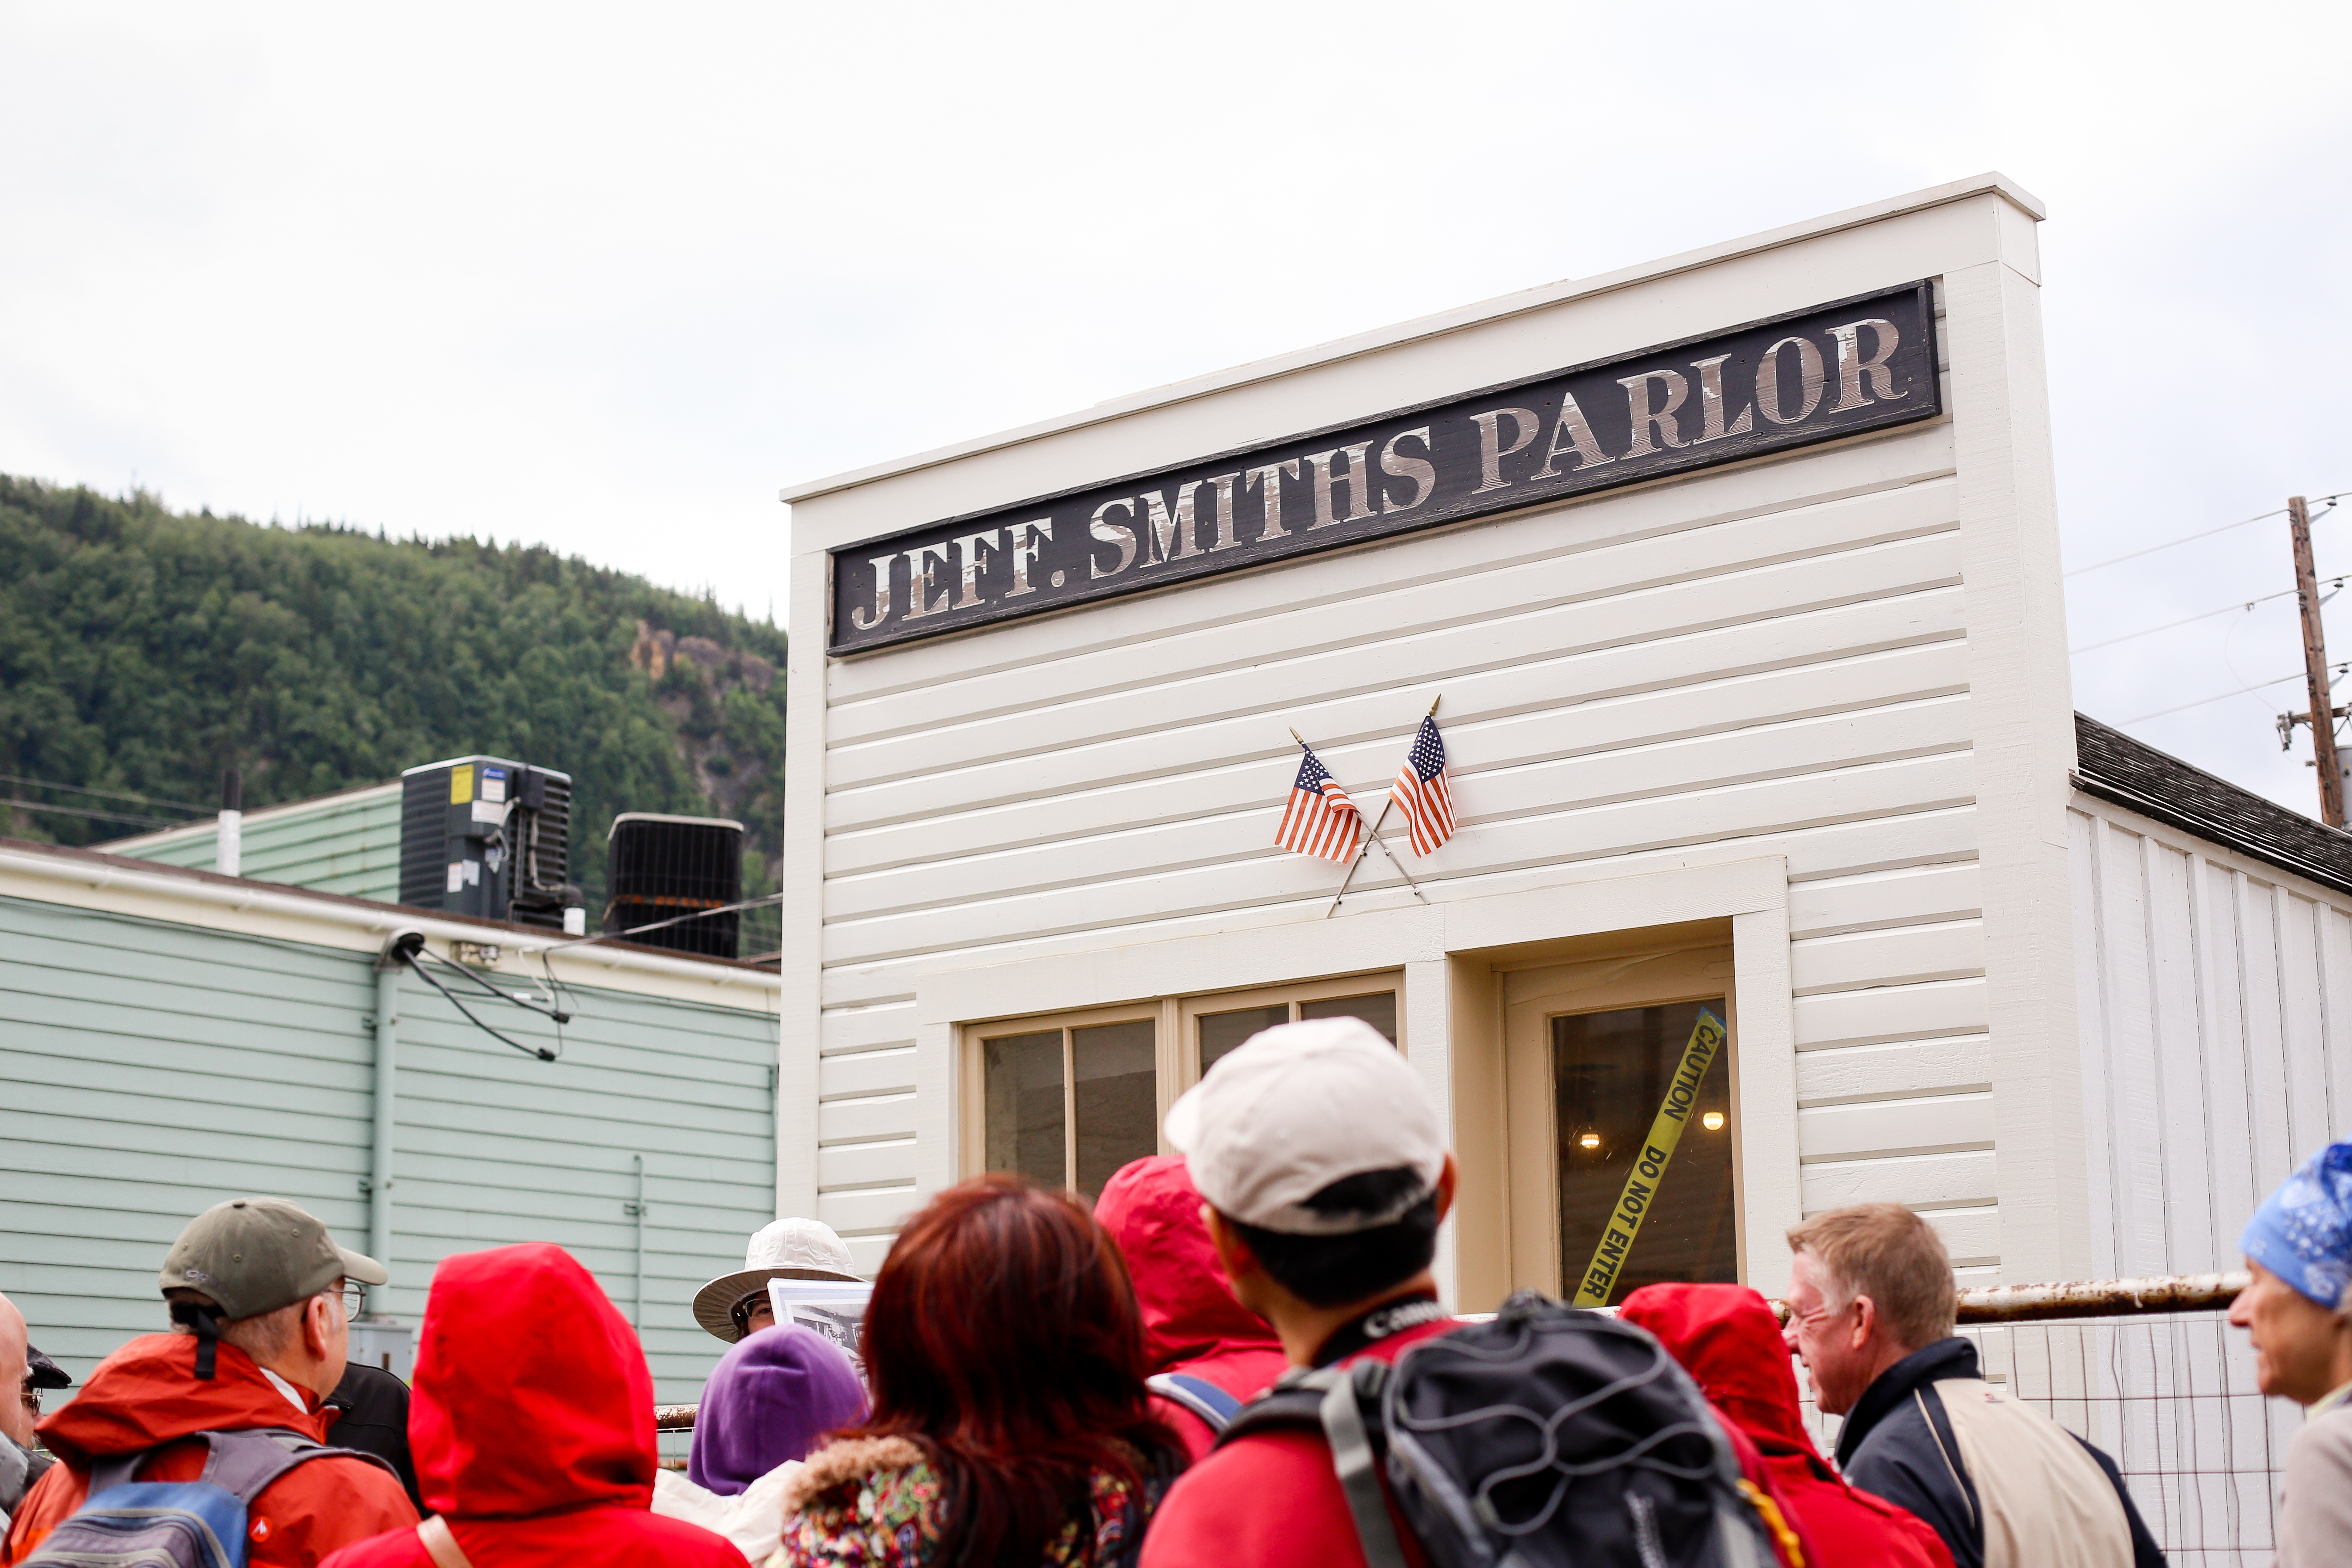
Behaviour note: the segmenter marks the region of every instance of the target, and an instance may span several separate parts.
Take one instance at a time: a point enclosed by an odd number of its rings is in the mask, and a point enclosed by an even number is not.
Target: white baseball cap
[[[1429,1195],[1442,1175],[1446,1151],[1438,1114],[1397,1049],[1371,1026],[1354,1017],[1332,1017],[1284,1025],[1260,1032],[1222,1059],[1171,1108],[1164,1128],[1170,1143],[1186,1155],[1189,1173],[1203,1197],[1225,1216],[1259,1228],[1292,1235],[1349,1235],[1392,1223]],[[1409,1167],[1423,1178],[1421,1187],[1379,1211],[1332,1213],[1307,1207],[1306,1199],[1350,1175]]]

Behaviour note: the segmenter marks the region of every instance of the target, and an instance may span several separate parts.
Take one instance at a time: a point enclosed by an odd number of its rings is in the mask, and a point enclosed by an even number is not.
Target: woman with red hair
[[[1129,1561],[1151,1510],[1183,1460],[1181,1441],[1150,1414],[1139,1307],[1117,1247],[1074,1198],[1013,1175],[991,1174],[944,1191],[908,1223],[883,1265],[869,1301],[862,1340],[874,1406],[869,1419],[814,1453],[785,1494],[783,1540],[769,1568],[909,1568],[936,1563],[1101,1568]]]

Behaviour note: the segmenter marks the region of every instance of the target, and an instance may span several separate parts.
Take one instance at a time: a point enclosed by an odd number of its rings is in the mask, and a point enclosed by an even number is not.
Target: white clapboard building
[[[2224,1266],[2259,1194],[2352,1114],[2352,841],[2074,716],[2069,690],[2032,196],[1990,175],[1590,279],[1527,291],[791,489],[793,655],[778,1202],[834,1224],[869,1269],[925,1194],[984,1169],[1015,1167],[1091,1193],[1123,1161],[1156,1151],[1166,1107],[1217,1055],[1269,1021],[1352,1013],[1391,1036],[1450,1120],[1464,1180],[1440,1274],[1463,1308],[1492,1307],[1514,1286],[1577,1290],[1662,1105],[1690,1112],[1611,1289],[1666,1277],[1785,1281],[1788,1225],[1853,1200],[1898,1199],[1936,1221],[1968,1279],[2041,1280]],[[1416,857],[1394,813],[1335,915],[1343,867],[1275,843],[1305,741],[1370,816],[1435,700],[1459,831]],[[1669,1099],[1702,1013],[1728,1022],[1728,1048]]]

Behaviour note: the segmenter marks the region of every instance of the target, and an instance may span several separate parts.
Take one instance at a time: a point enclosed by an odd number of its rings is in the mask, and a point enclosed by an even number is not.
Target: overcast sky
[[[2352,7],[2331,5],[1685,5],[1305,4],[288,7],[0,4],[0,470],[272,518],[541,542],[767,615],[785,603],[782,486],[1434,310],[1631,263],[1998,167],[2044,199],[2045,304],[2067,560],[2072,569],[2352,485],[2346,392]],[[2077,656],[2077,706],[2230,777],[2308,810],[2313,777],[2272,733],[2294,684],[2147,715],[2300,669],[2291,597]],[[2282,519],[2068,580],[2075,647],[2270,594],[2292,584]],[[2321,571],[2352,571],[2351,506],[2317,526]],[[2336,657],[2352,660],[2352,597],[2332,625]]]

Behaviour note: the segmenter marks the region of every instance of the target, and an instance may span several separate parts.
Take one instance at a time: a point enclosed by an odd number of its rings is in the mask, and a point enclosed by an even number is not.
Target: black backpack
[[[1737,1457],[1696,1385],[1652,1335],[1635,1326],[1523,1290],[1492,1320],[1412,1344],[1392,1365],[1370,1359],[1311,1372],[1296,1369],[1239,1414],[1219,1438],[1220,1447],[1255,1432],[1311,1426],[1326,1436],[1370,1568],[1402,1568],[1405,1561],[1382,1498],[1381,1474],[1418,1541],[1436,1568],[1768,1568],[1776,1562],[1766,1526],[1748,1494]]]

